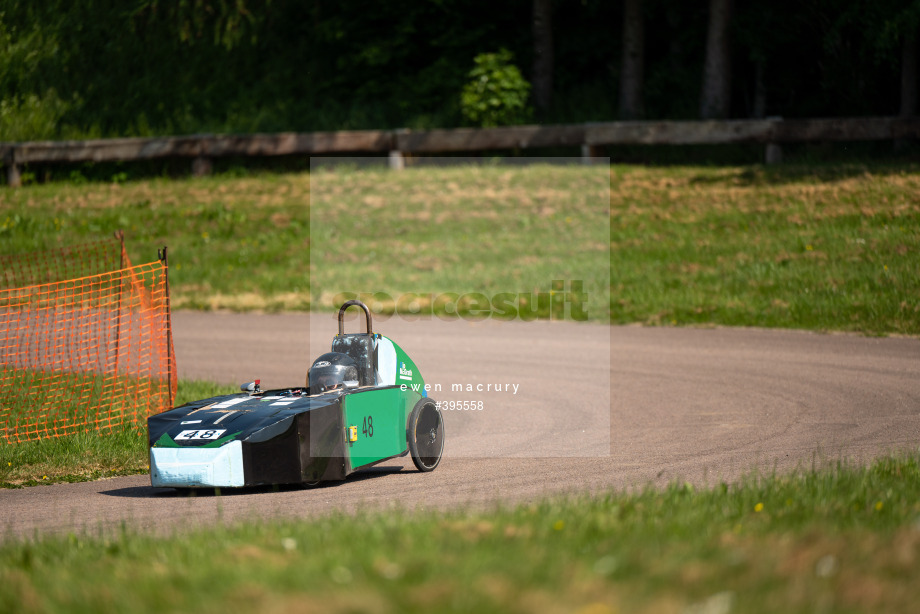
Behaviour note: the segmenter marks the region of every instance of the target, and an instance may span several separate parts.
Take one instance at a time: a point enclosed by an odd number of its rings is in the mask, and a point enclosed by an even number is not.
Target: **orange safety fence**
[[[30,253],[0,255],[0,288],[17,288],[85,277],[126,268],[131,266],[124,247],[123,233],[119,231],[111,239],[73,246],[63,246]]]
[[[0,441],[21,442],[91,430],[104,430],[131,424],[142,425],[148,415],[170,408],[175,398],[177,381],[169,318],[168,284],[165,248],[159,261],[73,279],[0,290]]]

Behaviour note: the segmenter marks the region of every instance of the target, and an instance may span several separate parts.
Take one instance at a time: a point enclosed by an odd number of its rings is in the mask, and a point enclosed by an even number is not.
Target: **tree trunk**
[[[757,61],[755,64],[755,88],[752,115],[753,118],[761,119],[766,116],[766,89],[764,77],[765,70],[763,61]]]
[[[723,119],[728,117],[730,112],[731,70],[731,55],[729,30],[732,14],[733,0],[710,0],[706,53],[703,75],[700,110],[700,114],[703,119]]]
[[[533,0],[533,9],[532,30],[534,49],[533,72],[533,91],[535,106],[539,112],[546,112],[552,105],[554,57],[552,27],[552,0]]]
[[[622,56],[622,65],[620,79],[619,118],[625,120],[640,119],[644,115],[643,102],[644,56],[644,23],[642,11],[642,0],[626,0],[624,4],[624,10]]]
[[[917,115],[918,105],[918,38],[916,32],[910,32],[905,35],[902,51],[901,80],[901,94],[900,117],[911,117]]]

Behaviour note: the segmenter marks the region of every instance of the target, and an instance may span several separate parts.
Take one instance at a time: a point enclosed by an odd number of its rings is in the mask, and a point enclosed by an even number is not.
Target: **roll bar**
[[[344,314],[347,309],[352,306],[358,306],[364,311],[366,318],[366,330],[367,334],[372,334],[372,316],[367,306],[361,300],[349,300],[342,305],[338,313],[338,333],[340,336],[344,335]]]

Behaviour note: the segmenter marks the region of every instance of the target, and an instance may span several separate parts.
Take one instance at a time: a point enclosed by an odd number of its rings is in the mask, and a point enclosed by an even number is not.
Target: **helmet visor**
[[[348,387],[357,387],[357,370],[355,366],[349,365],[326,364],[321,366],[314,366],[309,372],[310,394],[317,394]]]

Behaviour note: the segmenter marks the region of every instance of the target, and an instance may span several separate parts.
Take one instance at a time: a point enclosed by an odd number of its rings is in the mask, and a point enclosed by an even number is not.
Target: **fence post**
[[[4,157],[7,168],[7,182],[9,187],[21,187],[21,176],[19,167],[17,163],[16,148],[11,146]]]
[[[767,165],[781,164],[783,158],[781,145],[774,143],[767,143],[765,150],[765,161]]]
[[[123,300],[125,289],[123,283],[121,289],[118,294],[117,306],[115,346],[115,374],[119,373],[121,350],[122,319],[124,315],[122,311],[123,304]],[[124,242],[124,231],[120,229],[115,232],[115,238],[119,240],[121,246],[120,263],[119,271],[122,271],[128,267],[128,260]]]
[[[598,145],[582,144],[581,147],[581,151],[582,163],[588,165],[593,164],[597,158],[601,157],[601,149]]]
[[[9,163],[7,166],[7,182],[10,187],[21,187],[21,177],[20,172],[18,166],[14,163]]]
[[[768,165],[780,164],[783,158],[781,145],[774,140],[768,140],[765,149],[765,163]],[[783,121],[782,116],[770,116],[765,119],[771,122],[770,133],[772,137],[776,137],[776,130]]]
[[[165,293],[166,321],[167,347],[167,361],[169,392],[169,403],[171,407],[175,402],[176,389],[178,380],[173,343],[171,323],[171,310],[169,288],[167,246],[163,246],[162,250],[158,250],[158,256],[163,266]]]
[[[403,170],[406,166],[406,154],[401,147],[403,138],[409,134],[409,129],[405,128],[399,128],[388,132],[387,136],[389,140],[389,168],[392,170]]]
[[[403,170],[405,167],[405,158],[402,152],[398,150],[391,150],[389,153],[389,168],[392,170]]]
[[[196,177],[200,177],[210,175],[212,171],[212,162],[211,158],[201,155],[199,155],[193,159],[192,166],[192,174]]]

